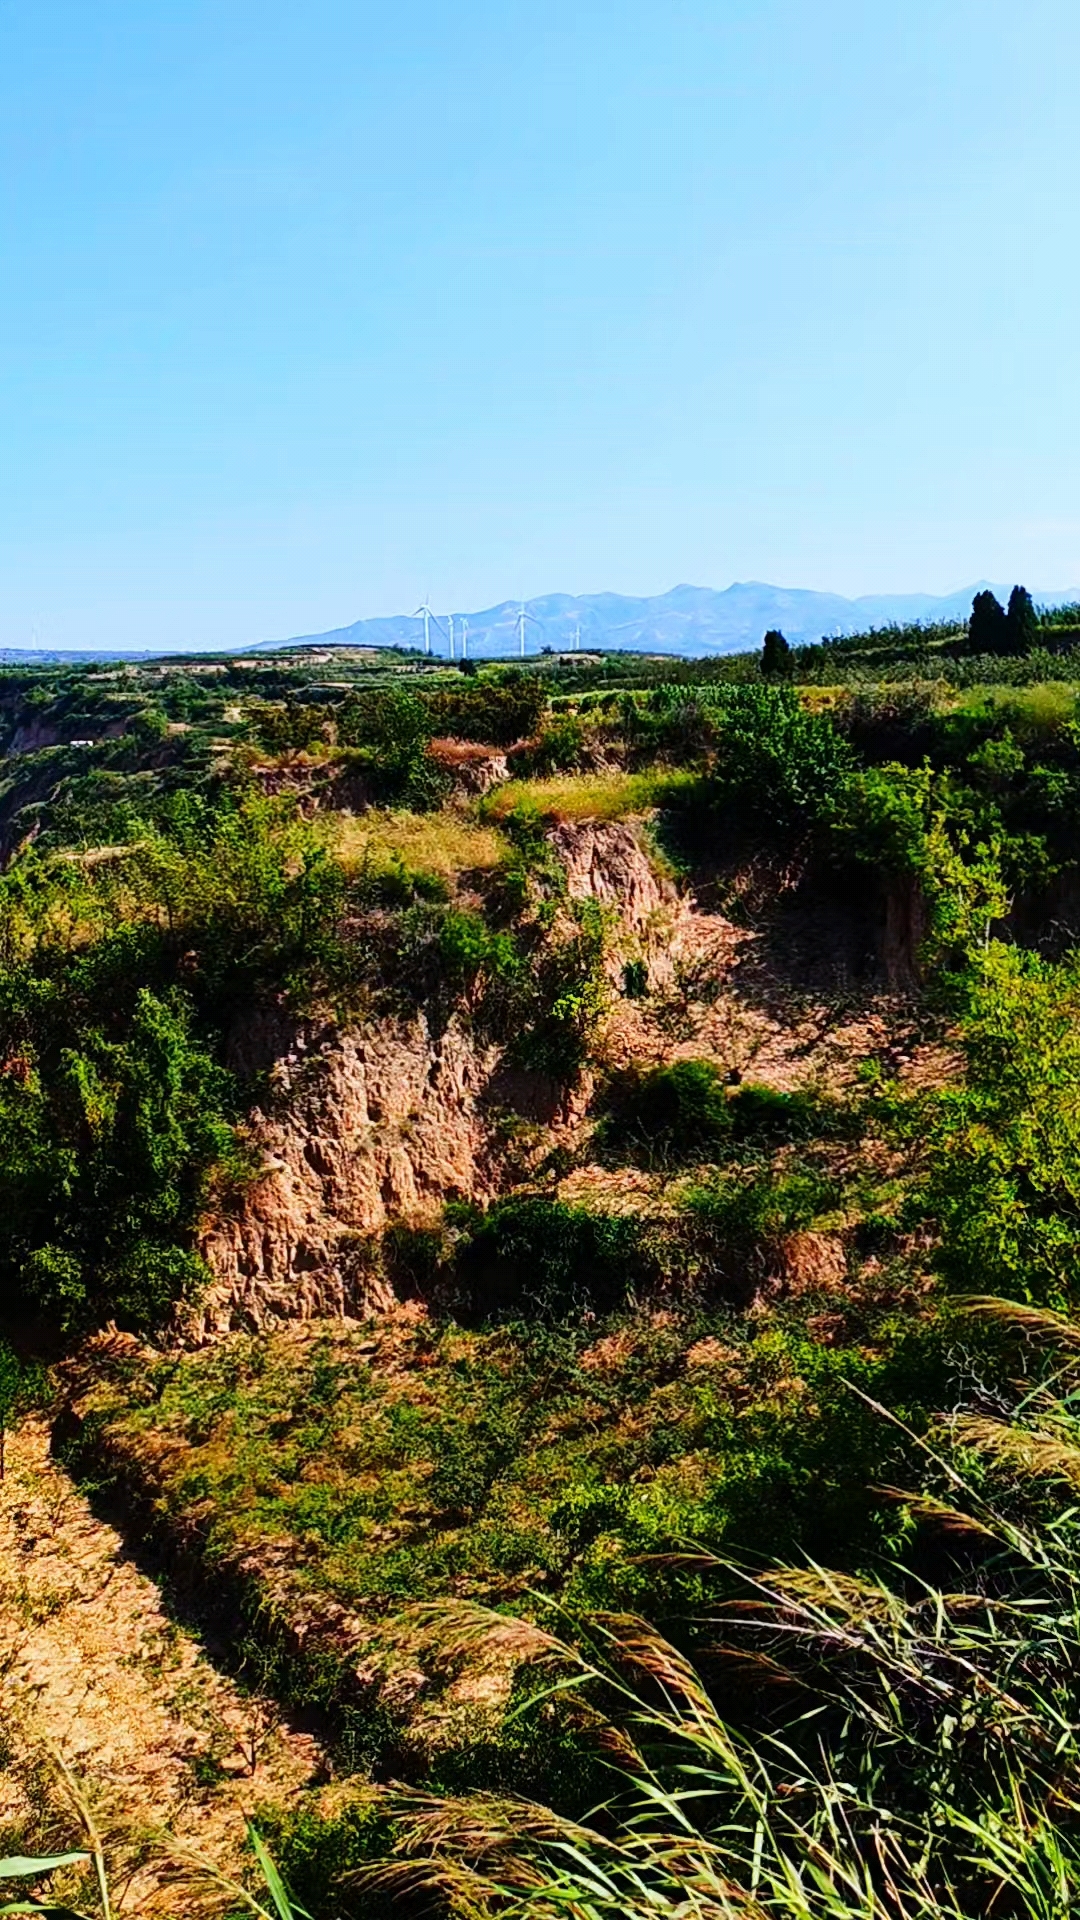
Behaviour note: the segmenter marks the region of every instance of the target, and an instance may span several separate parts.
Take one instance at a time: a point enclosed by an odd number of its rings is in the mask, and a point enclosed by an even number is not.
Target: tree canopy
[[[1010,651],[1010,636],[1006,612],[993,592],[988,589],[975,594],[968,629],[968,640],[970,652],[980,654],[1004,654]]]
[[[764,637],[761,661],[762,674],[767,679],[786,679],[792,677],[794,670],[794,661],[791,647],[780,630],[769,630]]]
[[[1012,588],[1007,611],[1008,649],[1009,654],[1026,654],[1038,643],[1039,622],[1032,598],[1027,589],[1019,584]]]

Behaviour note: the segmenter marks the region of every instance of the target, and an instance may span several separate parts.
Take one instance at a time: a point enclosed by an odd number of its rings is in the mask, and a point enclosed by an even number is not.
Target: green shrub
[[[863,1124],[862,1116],[839,1100],[810,1089],[784,1091],[751,1082],[740,1085],[730,1094],[728,1109],[732,1137],[735,1141],[770,1147],[774,1145],[840,1137],[859,1137]]]
[[[488,1211],[459,1251],[456,1280],[465,1311],[483,1318],[514,1319],[524,1315],[550,1321],[585,1312],[605,1312],[654,1278],[655,1266],[641,1235],[641,1222],[632,1217],[593,1212],[544,1198],[527,1196],[498,1203]]]
[[[587,735],[581,721],[576,716],[559,714],[549,718],[538,738],[512,757],[512,767],[516,777],[548,777],[558,773],[576,771],[586,762]]]
[[[716,1159],[731,1137],[731,1114],[723,1077],[711,1061],[690,1059],[641,1074],[629,1073],[614,1080],[606,1092],[600,1130],[601,1145],[610,1152],[627,1154],[648,1165],[671,1166]]]
[[[288,806],[251,797],[215,807],[190,794],[177,796],[136,842],[101,861],[27,854],[0,879],[0,1269],[8,1300],[74,1328],[115,1316],[128,1326],[151,1326],[206,1276],[192,1245],[200,1210],[248,1173],[233,1125],[244,1107],[243,1089],[222,1062],[236,1013],[264,997],[303,1006],[312,995],[351,991],[364,957],[342,926],[349,883],[320,841]]]
[[[716,1286],[731,1297],[748,1299],[773,1269],[784,1239],[836,1206],[840,1194],[834,1180],[814,1166],[797,1166],[779,1175],[769,1166],[753,1166],[720,1173],[689,1192],[683,1202],[687,1227],[702,1285]]]
[[[940,1263],[950,1282],[957,1287],[1062,1305],[1075,1298],[1080,1246],[1080,972],[1075,955],[1058,966],[1001,945],[992,945],[978,958],[971,977],[961,1031],[967,1069],[964,1083],[941,1093],[929,1145],[928,1208],[941,1225]]]
[[[205,1271],[187,1244],[210,1180],[242,1177],[243,1165],[230,1122],[236,1104],[233,1083],[193,1034],[190,1009],[178,995],[164,998],[140,988],[125,1010],[113,1007],[107,1024],[84,1028],[69,996],[37,997],[33,1040],[28,1037],[19,1072],[0,1077],[0,1269],[8,1298],[70,1327],[110,1315],[134,1327],[156,1323],[177,1295],[193,1288]],[[17,1018],[10,981],[4,1014]]]
[[[435,729],[427,707],[419,695],[401,687],[350,693],[337,709],[334,718],[338,744],[352,749],[348,764],[360,773],[371,802],[384,806],[403,806],[419,811],[438,806],[446,793],[449,781],[427,751]]]
[[[270,1850],[292,1902],[312,1916],[362,1910],[366,1920],[387,1920],[400,1909],[389,1894],[382,1896],[368,1887],[354,1902],[339,1883],[385,1853],[393,1837],[393,1825],[384,1807],[373,1798],[354,1797],[336,1806],[323,1806],[315,1795],[299,1795],[286,1805],[271,1801],[259,1807],[256,1816],[257,1827]]]
[[[515,669],[500,675],[486,673],[477,685],[426,691],[420,696],[432,733],[506,747],[534,735],[549,699],[538,676]]]

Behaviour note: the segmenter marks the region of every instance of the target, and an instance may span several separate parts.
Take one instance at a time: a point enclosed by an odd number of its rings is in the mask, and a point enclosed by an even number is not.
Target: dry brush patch
[[[434,874],[448,882],[469,871],[489,872],[497,867],[506,855],[507,845],[497,827],[471,820],[460,812],[448,810],[426,813],[370,809],[358,815],[334,815],[331,832],[336,852],[347,870],[355,872],[368,863],[378,870],[400,860],[408,868]]]

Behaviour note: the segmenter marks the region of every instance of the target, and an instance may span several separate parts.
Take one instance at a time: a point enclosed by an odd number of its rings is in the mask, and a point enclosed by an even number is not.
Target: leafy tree
[[[962,1031],[967,1070],[964,1083],[941,1094],[930,1146],[929,1204],[942,1226],[941,1262],[949,1280],[963,1289],[1062,1305],[1075,1298],[1080,1245],[1080,962],[1075,956],[1058,966],[994,942],[974,961],[969,1001]]]
[[[968,651],[977,654],[1007,654],[1010,650],[1010,635],[1006,612],[992,591],[984,590],[975,595],[968,627]]]
[[[98,1007],[94,1026],[83,1027],[70,980],[52,990],[30,977],[22,1014],[31,1034],[17,1069],[0,1077],[0,1272],[8,1297],[73,1328],[110,1314],[133,1326],[152,1324],[205,1274],[190,1246],[192,1231],[211,1175],[240,1170],[240,1158],[228,1116],[232,1084],[192,1033],[191,1013],[178,994],[162,996],[140,987],[126,1009]],[[8,1017],[16,992],[8,980]]]
[[[155,745],[164,739],[168,731],[168,717],[156,706],[148,705],[134,714],[129,724],[129,730],[142,744],[148,747]]]
[[[716,744],[714,764],[707,787],[715,815],[757,837],[780,837],[831,822],[841,806],[855,767],[853,752],[828,715],[806,713],[794,689],[786,686],[745,685],[715,688],[706,704]]]
[[[237,1010],[267,997],[303,1005],[311,991],[333,993],[363,962],[358,943],[340,934],[347,884],[341,868],[291,807],[257,797],[216,807],[182,793],[160,823],[110,861],[87,863],[29,853],[0,878],[0,1290],[16,1308],[33,1309],[72,1329],[114,1316],[131,1326],[151,1325],[206,1276],[194,1249],[194,1229],[208,1194],[245,1177],[248,1168],[232,1124],[244,1104],[234,1077],[221,1065]]]
[[[764,637],[761,661],[762,676],[768,680],[782,680],[791,678],[794,671],[794,659],[791,647],[780,630],[769,630]]]
[[[1007,652],[1012,655],[1028,654],[1039,642],[1039,622],[1031,596],[1027,589],[1020,585],[1015,585],[1011,591],[1007,613],[1008,641]]]

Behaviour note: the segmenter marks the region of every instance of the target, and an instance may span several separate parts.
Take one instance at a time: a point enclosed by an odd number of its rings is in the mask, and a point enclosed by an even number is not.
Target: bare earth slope
[[[130,1883],[120,1889],[119,1913],[175,1914],[177,1893],[141,1836],[163,1825],[218,1860],[236,1866],[246,1814],[259,1802],[283,1797],[309,1781],[320,1760],[316,1743],[256,1697],[246,1697],[217,1672],[195,1640],[168,1616],[155,1583],[133,1565],[120,1535],[98,1518],[49,1454],[47,1426],[35,1421],[8,1438],[8,1471],[0,1487],[0,1671],[3,1675],[3,1738],[7,1765],[0,1765],[0,1827],[39,1835],[54,1775],[48,1751],[62,1755],[110,1827],[118,1824],[128,1834]]]

